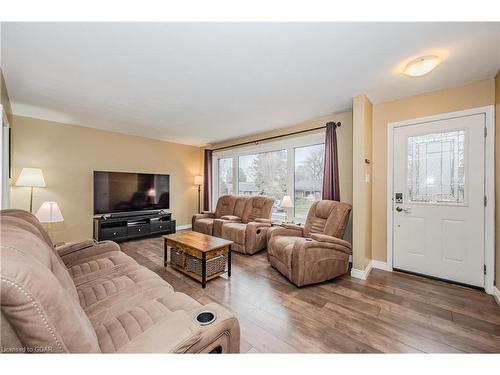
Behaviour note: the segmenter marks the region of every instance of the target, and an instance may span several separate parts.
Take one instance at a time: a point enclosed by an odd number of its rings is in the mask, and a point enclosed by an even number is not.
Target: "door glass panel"
[[[408,137],[408,171],[407,175],[408,195],[410,202],[436,203],[440,202],[453,203],[464,203],[464,175],[465,154],[464,146],[465,130],[459,130],[450,132],[426,134],[426,135]]]
[[[309,209],[313,202],[321,200],[322,192],[324,161],[324,144],[315,145],[295,148],[295,171],[294,184],[295,188],[294,197],[294,201],[295,219],[300,222],[304,222],[307,216]]]
[[[232,175],[233,169],[233,158],[222,158],[218,160],[218,194],[219,196],[227,194],[233,194],[233,184],[232,179],[233,173]]]

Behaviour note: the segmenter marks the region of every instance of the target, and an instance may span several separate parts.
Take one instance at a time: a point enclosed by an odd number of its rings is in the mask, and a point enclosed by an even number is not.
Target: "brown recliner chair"
[[[300,286],[322,282],[339,276],[348,272],[351,244],[341,239],[344,234],[351,210],[350,204],[334,201],[325,200],[313,203],[310,209],[304,227],[292,224],[285,224],[280,227],[273,227],[268,230],[268,239],[267,250],[269,263],[296,285]]]
[[[225,195],[219,198],[217,204],[215,212],[205,212],[193,216],[192,223],[192,230],[233,241],[232,250],[247,254],[253,254],[266,248],[267,230],[271,225],[271,220],[272,208],[274,204],[274,199],[269,197],[261,196],[247,196]]]

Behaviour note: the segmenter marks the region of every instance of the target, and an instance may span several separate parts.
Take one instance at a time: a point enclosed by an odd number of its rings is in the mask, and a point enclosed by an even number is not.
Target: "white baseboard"
[[[385,262],[377,260],[371,260],[372,269],[373,268],[374,268],[386,271],[392,272],[392,268]]]
[[[373,268],[380,269],[382,270],[391,272],[393,270],[388,265],[386,262],[375,260],[371,260],[368,264],[364,270],[361,270],[353,268],[351,270],[351,276],[359,279],[366,280],[369,274]]]
[[[191,224],[187,224],[185,225],[180,225],[176,226],[176,231],[185,230],[191,229],[192,227],[192,225]]]
[[[371,272],[372,266],[372,265],[370,261],[364,270],[361,270],[353,268],[351,270],[351,275],[352,277],[364,280],[366,280],[370,272]]]
[[[500,305],[500,292],[498,288],[497,287],[493,287],[493,293],[492,293],[498,305]]]

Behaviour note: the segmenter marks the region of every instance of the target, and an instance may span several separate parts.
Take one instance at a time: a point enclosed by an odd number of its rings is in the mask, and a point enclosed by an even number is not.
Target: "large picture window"
[[[295,164],[294,193],[294,199],[295,217],[303,222],[306,219],[309,209],[313,202],[321,200],[322,192],[323,175],[324,165],[324,144],[315,145],[295,148]]]
[[[294,203],[294,208],[288,209],[288,219],[293,218],[295,222],[304,222],[309,209],[313,202],[321,199],[323,174],[324,148],[324,133],[318,133],[292,139],[222,151],[213,153],[214,161],[214,195],[213,200],[215,204],[219,196],[226,194],[234,194],[251,196],[260,195],[270,196],[275,199],[272,216],[274,220],[283,220],[285,216],[285,210],[281,205],[284,196],[289,195]]]
[[[233,158],[222,158],[218,160],[218,194],[219,196],[227,194],[233,194],[233,162]]]
[[[273,216],[280,216],[283,212],[280,208],[280,203],[283,196],[287,195],[287,150],[272,151],[239,156],[238,165],[238,177],[239,195],[264,195],[275,198],[275,204],[273,208]]]

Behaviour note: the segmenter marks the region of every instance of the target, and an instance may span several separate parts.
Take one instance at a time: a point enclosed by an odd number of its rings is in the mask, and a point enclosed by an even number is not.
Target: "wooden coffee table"
[[[202,284],[202,288],[206,288],[206,282],[225,273],[226,271],[222,270],[213,274],[207,276],[207,263],[215,258],[223,256],[227,258],[227,271],[228,277],[231,277],[231,252],[230,245],[234,242],[204,234],[192,231],[183,231],[174,234],[164,235],[164,266],[167,267],[167,261],[168,247],[172,248],[178,253],[182,253],[182,262],[177,263],[170,262],[171,267],[189,276],[198,281]],[[187,263],[190,257],[195,258],[201,262],[201,274],[190,271]]]

